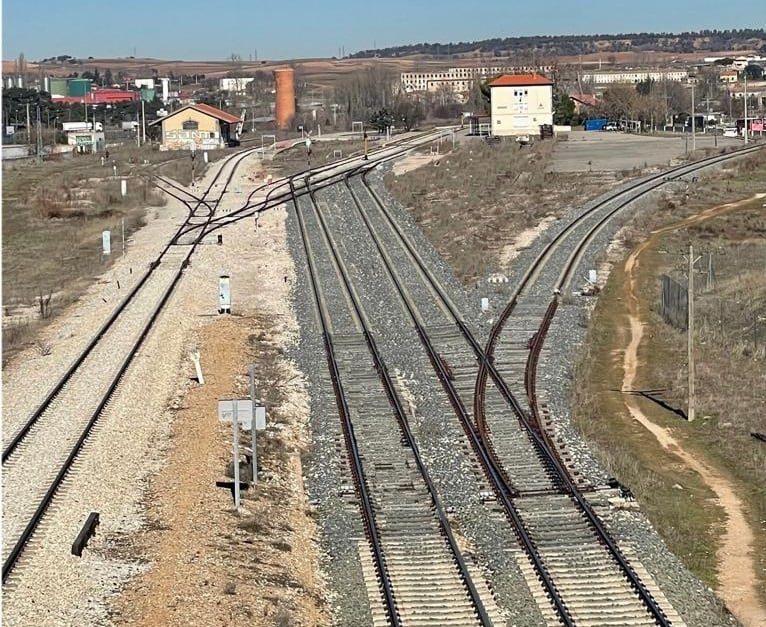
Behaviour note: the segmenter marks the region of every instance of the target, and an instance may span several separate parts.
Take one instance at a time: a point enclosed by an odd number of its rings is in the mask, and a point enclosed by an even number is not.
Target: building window
[[[188,119],[182,123],[182,126],[183,130],[198,130],[199,125],[197,121],[192,119]]]

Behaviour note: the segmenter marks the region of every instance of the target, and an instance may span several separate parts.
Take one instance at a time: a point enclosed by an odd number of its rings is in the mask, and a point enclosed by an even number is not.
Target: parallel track
[[[181,278],[191,256],[204,235],[204,228],[197,239],[173,258],[175,248],[172,241],[165,246],[146,272],[42,401],[3,447],[4,521],[4,551],[3,580],[4,584],[21,556],[92,431],[113,397],[133,360]],[[187,201],[189,212],[185,225],[192,218],[228,164],[233,164],[222,190],[229,184],[239,164],[252,151],[243,151],[226,160],[206,191],[193,206]],[[86,416],[74,424],[61,418],[61,413],[83,396],[92,401]],[[130,334],[129,346],[122,352],[111,354],[111,348],[117,338],[121,339]],[[92,381],[106,374],[109,378],[97,395],[92,393]],[[63,447],[55,454],[37,452],[53,442]],[[207,222],[213,218],[215,209],[222,199],[222,193],[214,202]],[[111,365],[111,370],[102,372],[105,358]],[[131,321],[127,316],[132,312],[138,319]],[[10,551],[6,551],[9,537],[12,544]],[[153,293],[148,289],[151,285],[160,293]],[[8,488],[18,491],[13,495]],[[33,499],[38,499],[37,505],[33,505]]]
[[[519,407],[514,407],[530,435],[536,441],[538,453],[542,453],[547,460],[541,476],[550,476],[550,471],[554,471],[554,482],[549,485],[524,486],[523,492],[526,497],[535,496],[542,507],[524,511],[525,519],[531,527],[535,525],[536,511],[559,510],[559,516],[564,526],[559,532],[568,529],[570,534],[574,533],[582,539],[590,537],[594,530],[600,542],[605,544],[623,574],[605,572],[600,576],[605,579],[608,596],[614,596],[616,588],[622,588],[622,578],[626,576],[631,585],[654,618],[652,623],[671,624],[667,617],[624,558],[585,500],[578,493],[578,488],[561,464],[548,438],[548,434],[541,429],[539,420],[526,421],[526,417]],[[606,222],[612,216],[628,202],[669,180],[695,171],[701,168],[731,158],[731,154],[720,157],[716,157],[660,175],[649,181],[642,181],[614,196],[619,197],[637,189],[639,191],[614,209],[586,234],[582,245],[576,246],[570,258],[570,266],[573,267],[580,256],[582,248]],[[577,595],[578,588],[571,589],[567,573],[577,572],[577,565],[572,563],[572,559],[562,559],[553,557],[560,548],[554,537],[552,542],[541,542],[540,546],[546,553],[552,569],[556,571],[568,596]],[[580,599],[575,603],[570,616],[578,615],[581,620],[602,622],[609,619],[609,599],[600,599],[596,593],[595,597],[584,602]],[[443,372],[442,379],[446,389],[451,386],[447,381],[454,378],[454,373],[440,352],[427,347],[429,341],[420,328],[419,313],[408,305],[408,309],[419,333],[430,354],[434,368]],[[499,382],[507,399],[517,406],[516,401],[489,359],[484,354],[464,327],[459,316],[455,315],[461,333],[473,347],[482,364],[482,368],[492,373],[494,379]],[[620,593],[625,607],[614,612],[622,611],[623,620],[641,620],[644,611],[637,612],[630,607],[629,595],[624,591]],[[585,562],[590,573],[595,566],[603,571],[603,557],[598,557],[602,552],[600,544],[593,547]],[[480,427],[487,422],[484,419],[483,395],[476,394],[477,419]],[[574,516],[568,513],[573,502],[578,506],[576,510],[585,511],[588,524],[583,527],[579,522],[580,516],[573,512]],[[534,377],[527,377],[525,390],[534,398]],[[378,247],[392,277],[394,273],[386,259],[387,254],[378,243]],[[398,288],[404,300],[408,299],[407,293],[412,291],[412,286],[408,285],[407,289]],[[440,304],[441,308],[453,308],[446,295]],[[563,272],[556,287],[560,288],[566,278],[572,274]],[[496,477],[508,478],[500,464]],[[513,493],[515,489],[507,485],[498,492]],[[480,429],[484,443],[490,442],[485,429]],[[458,405],[457,394],[448,391],[454,404]],[[374,230],[370,226],[363,212],[362,216],[375,240]],[[428,274],[427,269],[418,261],[421,273]],[[430,283],[432,290],[441,291],[431,279]],[[544,338],[544,327],[534,338]],[[518,459],[518,447],[514,447],[514,458]],[[413,258],[418,258],[411,246],[410,253]],[[532,276],[536,271],[534,266],[527,275]],[[530,345],[533,349],[538,344],[533,341]],[[376,197],[378,204],[383,211],[382,203]],[[354,196],[356,203],[362,210],[358,199]],[[563,614],[562,619],[568,623],[567,616]],[[532,361],[537,358],[532,350]],[[535,403],[534,417],[538,416]],[[548,321],[556,310],[552,309]],[[487,450],[491,452],[493,447],[487,446]],[[552,499],[560,499],[557,505]],[[525,506],[531,501],[527,500]]]
[[[294,201],[304,244],[330,371],[349,457],[349,464],[361,505],[365,529],[383,596],[384,617],[372,607],[374,624],[422,624],[489,625],[493,623],[450,528],[446,514],[414,440],[397,388],[384,364],[325,221],[316,206],[312,192],[309,196],[314,209],[309,225],[297,197]],[[331,294],[327,295],[328,263],[341,278]],[[360,330],[350,335],[334,335],[330,329]],[[341,318],[327,306],[345,304]],[[324,246],[311,243],[311,235],[323,237]],[[395,429],[385,416],[393,414]],[[500,618],[495,609],[493,617],[497,625]],[[321,279],[319,265],[326,266]],[[336,292],[341,285],[345,294]],[[490,596],[485,587],[483,597]]]

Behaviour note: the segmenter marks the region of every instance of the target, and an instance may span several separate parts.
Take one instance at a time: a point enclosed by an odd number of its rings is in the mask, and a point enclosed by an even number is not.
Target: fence
[[[662,274],[661,279],[661,314],[664,320],[669,324],[681,330],[686,330],[688,327],[688,289],[669,276]]]

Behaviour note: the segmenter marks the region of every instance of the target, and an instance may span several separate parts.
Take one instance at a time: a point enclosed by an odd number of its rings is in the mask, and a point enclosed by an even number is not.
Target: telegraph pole
[[[38,162],[42,161],[43,155],[43,145],[41,123],[41,114],[39,104],[36,110],[36,150],[37,158]]]
[[[688,295],[687,299],[688,307],[688,327],[687,348],[688,370],[688,404],[687,421],[692,422],[695,418],[695,393],[694,376],[695,370],[693,346],[694,330],[694,266],[697,260],[694,257],[693,245],[689,244],[688,272]]]
[[[26,104],[26,134],[27,144],[31,146],[31,131],[30,126],[31,128],[30,115],[30,104],[28,101]]]
[[[251,399],[253,420],[251,432],[251,447],[252,451],[251,466],[251,482],[254,486],[257,482],[257,446],[256,435],[257,431],[256,426],[256,416],[257,412],[256,407],[257,402],[255,392],[255,372],[256,364],[252,362],[249,367],[250,387],[250,395]]]
[[[146,125],[145,114],[144,101],[142,96],[141,103],[142,128],[142,143],[146,144]]]

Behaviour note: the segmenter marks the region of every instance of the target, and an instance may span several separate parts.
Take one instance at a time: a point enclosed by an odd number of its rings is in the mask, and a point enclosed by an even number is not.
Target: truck
[[[62,127],[65,132],[76,131],[93,131],[93,122],[63,122]],[[103,132],[103,124],[97,121],[95,124],[95,130],[99,132]]]
[[[139,123],[136,121],[123,121],[121,127],[123,131],[137,131],[138,129]]]

